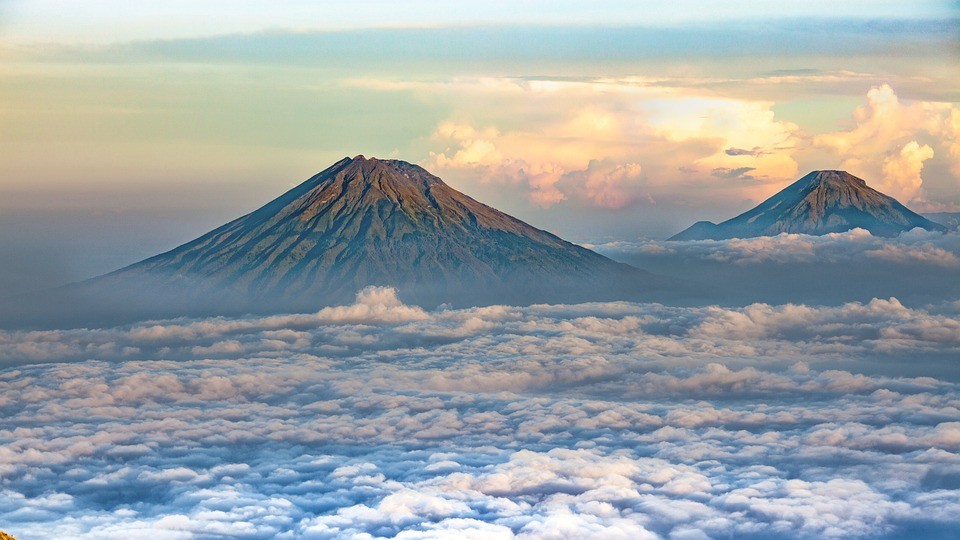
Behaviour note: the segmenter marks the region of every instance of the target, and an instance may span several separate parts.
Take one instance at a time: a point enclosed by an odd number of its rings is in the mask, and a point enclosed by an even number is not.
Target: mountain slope
[[[818,235],[863,228],[878,236],[893,236],[916,227],[931,230],[943,231],[944,227],[913,212],[894,199],[867,186],[865,181],[843,171],[813,171],[744,214],[718,224],[700,222],[670,238],[674,240],[725,239],[776,235],[784,232]]]
[[[368,285],[395,286],[405,301],[428,306],[441,304],[472,305],[499,303],[571,302],[618,299],[657,300],[684,288],[679,282],[622,264],[536,228],[462,194],[418,166],[400,161],[357,158],[342,160],[259,209],[172,250],[101,277],[50,293],[46,303],[75,305],[109,320],[196,314],[306,310],[352,300],[357,290]]]
[[[349,299],[358,287],[368,284],[395,285],[417,283],[426,285],[467,280],[491,285],[513,279],[527,280],[532,276],[592,275],[600,268],[623,270],[622,265],[531,226],[459,193],[420,167],[399,161],[358,158],[344,159],[269,204],[168,253],[162,254],[112,274],[116,277],[148,272],[155,274],[185,274],[229,284],[255,296],[271,297],[295,289],[297,296],[326,293],[346,287]]]

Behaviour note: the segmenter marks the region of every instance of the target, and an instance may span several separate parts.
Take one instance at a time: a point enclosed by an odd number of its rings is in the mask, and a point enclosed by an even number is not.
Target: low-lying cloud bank
[[[790,264],[819,262],[830,263],[846,260],[857,260],[863,257],[906,264],[919,263],[956,269],[960,267],[960,234],[925,231],[919,228],[903,233],[894,239],[876,236],[863,229],[858,228],[842,233],[832,233],[820,236],[784,233],[779,235],[727,240],[619,242],[592,247],[611,252],[676,254],[680,253],[708,260],[735,264],[741,267],[764,263]]]
[[[876,237],[861,228],[846,232],[817,236],[784,233],[777,236],[727,240],[615,242],[588,246],[608,256],[652,271],[715,285],[721,302],[743,305],[755,302],[837,304],[854,301],[866,302],[875,297],[895,296],[905,302],[920,303],[960,297],[960,232],[941,233],[914,229],[894,238]]]
[[[359,293],[355,304],[308,314],[250,318],[159,321],[110,329],[0,333],[0,477],[0,523],[18,538],[655,538],[750,538],[913,537],[950,538],[960,523],[960,303],[948,301],[918,309],[890,298],[830,307],[755,304],[741,308],[682,308],[626,303],[517,307],[502,306],[429,312],[402,303],[391,289],[369,288]]]

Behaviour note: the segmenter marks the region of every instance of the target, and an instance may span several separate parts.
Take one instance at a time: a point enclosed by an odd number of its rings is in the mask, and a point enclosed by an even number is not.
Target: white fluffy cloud
[[[918,229],[902,233],[896,238],[876,237],[861,228],[850,231],[819,236],[783,233],[777,236],[722,240],[615,242],[591,246],[605,255],[653,272],[709,285],[716,302],[729,305],[742,305],[761,302],[779,304],[794,302],[835,306],[854,301],[865,303],[871,299],[895,297],[907,305],[913,306],[939,302],[960,295],[960,281],[956,278],[960,265],[960,234],[933,232]]]
[[[543,538],[910,537],[919,525],[931,537],[949,538],[960,514],[960,392],[952,360],[960,353],[960,315],[950,303],[935,309],[910,308],[893,299],[826,307],[757,304],[741,308],[681,308],[625,303],[516,307],[498,306],[429,312],[403,304],[390,289],[362,290],[355,304],[311,314],[259,318],[180,320],[95,330],[2,333],[4,360],[16,364],[0,371],[0,524],[19,537],[96,538]],[[31,364],[71,357],[77,362]]]
[[[922,174],[925,162],[942,153],[948,162],[955,180],[960,177],[960,110],[952,104],[919,101],[908,104],[901,103],[893,88],[886,84],[869,89],[866,95],[866,103],[854,111],[851,129],[819,135],[813,139],[814,144],[834,151],[840,167],[869,180],[872,186],[904,202],[922,203],[925,194]]]
[[[678,176],[734,185],[739,197],[769,192],[768,184],[782,183],[797,176],[798,166],[791,156],[800,129],[794,124],[776,119],[771,103],[710,96],[689,89],[664,87],[659,82],[634,79],[582,81],[527,81],[501,80],[495,83],[485,79],[476,82],[472,91],[512,102],[522,100],[529,105],[515,110],[526,118],[522,129],[502,127],[517,124],[516,118],[493,119],[483,123],[447,120],[438,124],[431,139],[432,152],[425,166],[442,174],[467,170],[484,182],[522,186],[532,203],[546,207],[566,200],[578,204],[614,209],[652,203],[660,190],[667,194],[676,187]],[[750,148],[749,152],[736,152],[737,148]]]
[[[603,252],[613,254],[642,253],[653,256],[682,256],[733,264],[742,267],[767,263],[782,265],[802,263],[834,263],[840,261],[857,261],[867,258],[879,259],[908,265],[917,263],[955,269],[960,263],[960,234],[932,232],[917,229],[905,232],[895,238],[874,236],[864,229],[856,228],[849,231],[818,236],[802,234],[784,233],[774,236],[681,242],[659,241],[625,242],[621,241],[591,246]]]
[[[850,128],[817,135],[806,134],[798,125],[775,116],[775,101],[716,96],[694,80],[632,78],[572,81],[505,79],[458,80],[456,90],[499,105],[508,112],[488,115],[483,122],[449,119],[438,124],[429,142],[430,156],[425,165],[443,175],[465,175],[465,179],[520,189],[534,205],[549,206],[562,202],[613,209],[649,204],[662,198],[697,205],[701,196],[732,203],[746,199],[758,202],[809,170],[841,167],[867,180],[872,186],[918,208],[951,209],[956,202],[948,200],[960,175],[960,109],[950,102],[902,101],[887,83],[868,89],[865,104],[853,111]],[[924,169],[931,163],[937,163],[932,184],[924,185]],[[869,84],[856,74],[842,74],[841,79]],[[931,202],[929,186],[935,184],[940,200]],[[432,85],[430,92],[451,91],[442,85]]]

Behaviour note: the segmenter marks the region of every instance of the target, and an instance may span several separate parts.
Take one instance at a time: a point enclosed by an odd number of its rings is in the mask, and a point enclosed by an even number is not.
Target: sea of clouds
[[[22,539],[512,538],[952,538],[960,526],[960,301],[908,306],[893,298],[826,306],[752,304],[734,308],[622,303],[426,310],[403,303],[391,288],[366,288],[353,304],[298,315],[167,320],[103,329],[0,332],[0,528]]]
[[[620,241],[588,246],[609,257],[658,273],[710,286],[711,301],[729,305],[747,305],[755,302],[836,305],[854,301],[867,302],[874,298],[895,297],[912,305],[937,304],[947,298],[960,299],[960,232],[940,233],[917,228],[893,238],[874,236],[863,229],[817,236],[785,233],[775,236],[725,240],[677,241],[644,240],[629,242]]]
[[[592,247],[615,253],[619,251],[670,254],[682,253],[699,258],[743,266],[767,262],[782,264],[814,263],[823,264],[865,258],[869,260],[903,263],[918,263],[960,270],[960,234],[953,232],[947,233],[928,231],[918,228],[905,232],[894,238],[875,236],[860,227],[849,231],[818,236],[792,233],[782,233],[778,235],[723,240],[615,242]]]

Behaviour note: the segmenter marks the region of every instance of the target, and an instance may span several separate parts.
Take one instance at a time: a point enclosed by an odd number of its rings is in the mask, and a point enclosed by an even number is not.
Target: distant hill
[[[810,173],[745,213],[718,224],[702,221],[670,238],[670,240],[690,240],[742,238],[762,236],[774,236],[781,233],[798,233],[816,235],[847,231],[856,228],[866,229],[876,236],[895,236],[902,232],[918,227],[928,230],[945,231],[945,227],[909,210],[895,199],[870,188],[865,181],[846,172],[825,170]]]
[[[50,305],[67,306],[71,320],[93,319],[114,322],[135,318],[197,314],[311,310],[321,306],[352,301],[357,290],[367,285],[395,286],[404,301],[426,305],[475,305],[497,303],[571,302],[618,299],[659,300],[685,287],[674,280],[619,263],[532,226],[458,192],[422,168],[407,162],[359,157],[343,159],[259,209],[172,250],[101,277],[7,304],[8,321],[26,322],[51,314]]]

